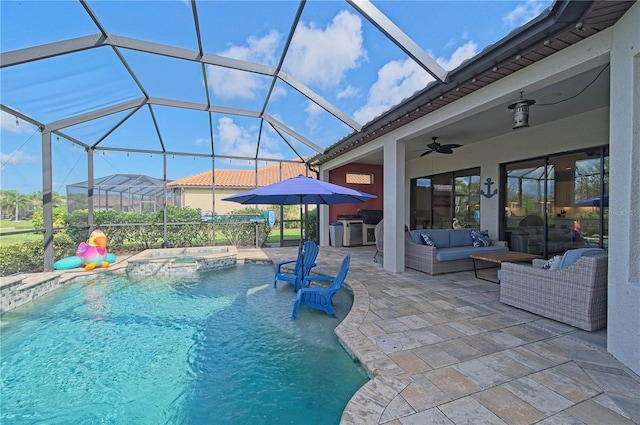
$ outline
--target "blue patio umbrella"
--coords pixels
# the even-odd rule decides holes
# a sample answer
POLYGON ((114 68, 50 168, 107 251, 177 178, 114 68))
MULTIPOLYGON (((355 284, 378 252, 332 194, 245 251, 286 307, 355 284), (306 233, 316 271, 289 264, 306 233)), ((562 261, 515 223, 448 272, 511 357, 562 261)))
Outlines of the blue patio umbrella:
MULTIPOLYGON (((588 206, 592 206, 599 207, 600 205, 600 196, 595 196, 576 202, 575 206, 579 207, 588 206)), ((609 199, 608 194, 604 194, 602 198, 602 206, 604 207, 608 207, 609 201, 609 199)))
MULTIPOLYGON (((334 184, 299 175, 299 176, 230 196, 222 199, 243 204, 300 205, 300 214, 302 222, 302 205, 324 204, 328 205, 354 203, 361 203, 376 198, 376 196, 334 184)), ((303 230, 301 221, 301 241, 303 238, 303 230)))

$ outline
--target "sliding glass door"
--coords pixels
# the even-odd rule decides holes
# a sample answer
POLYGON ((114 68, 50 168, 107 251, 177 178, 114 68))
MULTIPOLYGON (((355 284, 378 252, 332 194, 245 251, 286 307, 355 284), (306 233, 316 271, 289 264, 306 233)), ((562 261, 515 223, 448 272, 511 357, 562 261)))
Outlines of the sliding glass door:
POLYGON ((423 229, 432 228, 436 229, 459 228, 479 228, 480 218, 480 170, 476 168, 469 170, 464 170, 423 177, 411 180, 411 198, 410 202, 411 208, 410 229, 423 229))
POLYGON ((541 255, 548 257, 563 253, 570 249, 590 246, 607 247, 607 229, 606 222, 608 206, 608 155, 606 147, 573 153, 553 156, 504 165, 504 177, 507 183, 503 185, 504 212, 503 225, 505 236, 511 250, 541 255))

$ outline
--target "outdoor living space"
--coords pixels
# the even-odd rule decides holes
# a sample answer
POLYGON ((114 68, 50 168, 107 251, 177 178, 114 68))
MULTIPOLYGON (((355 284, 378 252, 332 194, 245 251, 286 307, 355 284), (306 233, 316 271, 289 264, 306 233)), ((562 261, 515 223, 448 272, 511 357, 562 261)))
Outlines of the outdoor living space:
MULTIPOLYGON (((384 259, 372 262, 375 247, 322 248, 312 273, 335 274, 344 255, 351 254, 351 266, 346 282, 355 296, 351 312, 336 330, 343 346, 363 364, 372 379, 353 396, 342 416, 342 424, 467 424, 472 423, 511 424, 550 423, 575 424, 625 424, 640 423, 640 377, 622 364, 606 351, 607 330, 588 332, 502 304, 499 300, 500 285, 476 279, 472 271, 433 276, 411 270, 401 273, 390 273, 383 269, 384 259)), ((295 248, 271 248, 263 251, 275 262, 295 255, 295 248)))

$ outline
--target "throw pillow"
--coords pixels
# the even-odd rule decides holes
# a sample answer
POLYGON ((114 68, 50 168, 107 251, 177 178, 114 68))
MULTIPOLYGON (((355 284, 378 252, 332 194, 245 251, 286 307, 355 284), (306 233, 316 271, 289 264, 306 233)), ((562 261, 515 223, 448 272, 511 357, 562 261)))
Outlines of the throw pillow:
POLYGON ((562 257, 563 256, 557 255, 547 261, 542 267, 542 269, 547 270, 556 270, 560 268, 560 264, 562 257))
POLYGON ((491 245, 491 241, 488 235, 488 232, 485 231, 481 232, 472 229, 470 232, 471 237, 473 244, 474 247, 480 247, 489 246, 491 245))
POLYGON ((421 233, 420 235, 425 245, 433 247, 435 247, 435 244, 428 233, 421 233))

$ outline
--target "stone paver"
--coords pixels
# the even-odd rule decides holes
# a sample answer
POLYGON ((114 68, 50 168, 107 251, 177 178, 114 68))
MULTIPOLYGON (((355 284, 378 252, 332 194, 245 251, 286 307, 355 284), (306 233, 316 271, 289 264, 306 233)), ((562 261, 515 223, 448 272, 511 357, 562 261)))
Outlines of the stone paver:
MULTIPOLYGON (((472 271, 433 276, 407 269, 406 273, 389 273, 383 270, 384 255, 378 254, 378 263, 372 262, 375 246, 360 247, 321 247, 314 273, 335 275, 343 257, 349 253, 352 257, 346 284, 354 293, 352 311, 336 329, 336 333, 347 350, 363 364, 371 379, 352 398, 342 415, 341 424, 370 424, 405 425, 428 424, 456 425, 469 424, 640 424, 640 378, 606 351, 606 330, 587 332, 499 303, 499 285, 475 279, 472 271), (391 350, 386 344, 376 345, 381 340, 393 342, 391 350)), ((295 257, 296 248, 266 248, 263 253, 274 262, 295 257)))

